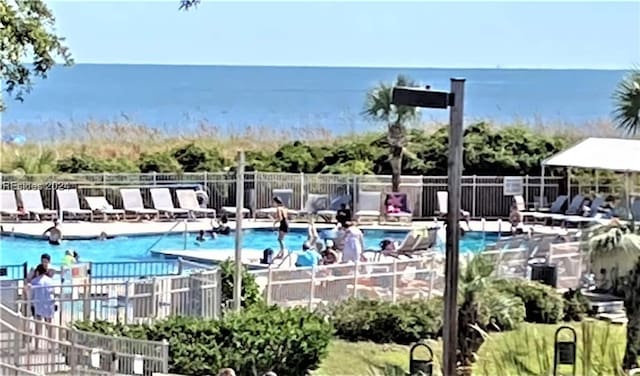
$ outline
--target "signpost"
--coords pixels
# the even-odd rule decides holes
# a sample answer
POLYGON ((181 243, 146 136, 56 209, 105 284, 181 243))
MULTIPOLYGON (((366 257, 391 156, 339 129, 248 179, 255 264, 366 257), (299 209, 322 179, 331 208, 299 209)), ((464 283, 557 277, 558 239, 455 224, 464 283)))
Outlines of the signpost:
POLYGON ((459 262, 460 212, 463 139, 463 119, 464 87, 465 79, 451 78, 451 92, 441 92, 420 88, 394 87, 392 95, 392 104, 427 108, 450 109, 448 171, 448 207, 446 233, 445 300, 443 338, 443 375, 456 375, 457 324, 457 305, 459 262))

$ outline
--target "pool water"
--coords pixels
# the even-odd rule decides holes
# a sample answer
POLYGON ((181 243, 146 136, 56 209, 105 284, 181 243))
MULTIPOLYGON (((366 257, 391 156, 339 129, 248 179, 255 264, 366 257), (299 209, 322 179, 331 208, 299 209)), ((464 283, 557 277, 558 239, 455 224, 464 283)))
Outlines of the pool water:
MULTIPOLYGON (((165 237, 154 245, 159 240, 160 236, 117 237, 112 239, 102 240, 64 240, 60 246, 53 246, 42 240, 4 236, 0 243, 0 265, 14 265, 26 262, 30 265, 38 264, 41 253, 50 253, 54 265, 61 263, 65 250, 74 249, 79 253, 81 262, 137 261, 142 260, 149 260, 154 258, 148 251, 152 246, 154 251, 169 250, 183 250, 185 242, 183 234, 173 234, 165 237)), ((278 249, 277 236, 273 231, 257 229, 243 230, 243 249, 263 250, 267 248, 278 249)), ((195 241, 197 234, 187 234, 186 246, 188 250, 207 249, 235 249, 235 235, 233 231, 229 236, 219 236, 213 240, 209 235, 201 245, 195 241)), ((364 230, 365 238, 365 245, 367 249, 379 249, 379 243, 385 239, 400 241, 405 238, 407 232, 401 231, 364 230)), ((477 252, 485 248, 485 244, 495 241, 495 235, 485 234, 478 232, 467 232, 461 242, 460 248, 462 252, 477 252)), ((292 230, 285 239, 286 248, 294 250, 300 249, 307 236, 307 230, 292 230)), ((441 240, 439 246, 443 246, 441 240)))

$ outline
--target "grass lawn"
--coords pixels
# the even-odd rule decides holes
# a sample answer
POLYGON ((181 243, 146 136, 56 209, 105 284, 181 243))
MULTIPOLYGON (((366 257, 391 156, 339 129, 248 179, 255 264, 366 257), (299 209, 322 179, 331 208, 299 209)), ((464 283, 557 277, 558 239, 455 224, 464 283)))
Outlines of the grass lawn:
MULTIPOLYGON (((550 375, 553 365, 553 346, 555 332, 560 325, 523 324, 518 330, 504 333, 492 333, 481 348, 474 370, 474 375, 550 375)), ((354 343, 338 340, 331 344, 328 355, 315 375, 329 376, 348 375, 383 375, 372 370, 372 366, 382 366, 389 364, 400 366, 408 371, 409 355, 409 347, 398 345, 383 345, 366 342, 354 343)), ((570 324, 578 333, 577 375, 617 375, 612 367, 620 365, 623 356, 626 332, 624 327, 595 321, 570 324), (590 372, 582 372, 586 368, 590 372)), ((438 363, 440 358, 441 342, 430 341, 438 363)), ((560 368, 561 374, 571 375, 571 367, 560 368)))

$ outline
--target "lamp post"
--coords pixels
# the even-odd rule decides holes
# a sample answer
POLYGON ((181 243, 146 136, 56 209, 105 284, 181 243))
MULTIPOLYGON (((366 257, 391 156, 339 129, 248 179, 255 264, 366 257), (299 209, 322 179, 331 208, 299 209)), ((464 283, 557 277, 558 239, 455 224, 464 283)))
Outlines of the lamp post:
POLYGON ((238 162, 236 174, 236 208, 235 247, 235 255, 234 259, 235 263, 234 288, 233 293, 234 310, 238 312, 241 308, 242 290, 242 273, 243 267, 241 255, 242 255, 242 229, 243 215, 242 211, 244 207, 244 178, 245 158, 244 151, 239 151, 237 156, 238 162))
POLYGON ((446 250, 444 308, 443 346, 443 375, 456 375, 457 329, 458 324, 457 307, 459 264, 460 213, 461 199, 461 182, 463 146, 463 119, 464 87, 465 79, 451 78, 451 92, 430 91, 430 87, 424 88, 393 87, 392 104, 427 108, 450 109, 448 171, 448 195, 446 235, 446 250))

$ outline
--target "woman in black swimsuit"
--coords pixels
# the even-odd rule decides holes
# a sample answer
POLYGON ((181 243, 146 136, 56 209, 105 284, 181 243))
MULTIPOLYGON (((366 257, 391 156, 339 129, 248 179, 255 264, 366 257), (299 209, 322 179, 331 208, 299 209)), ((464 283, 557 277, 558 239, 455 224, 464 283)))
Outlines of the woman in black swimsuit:
POLYGON ((282 200, 278 197, 272 198, 276 208, 276 215, 275 220, 273 226, 275 231, 276 224, 278 224, 278 242, 280 246, 280 250, 276 258, 283 257, 285 252, 284 239, 289 230, 289 225, 288 221, 287 210, 284 206, 282 200))

